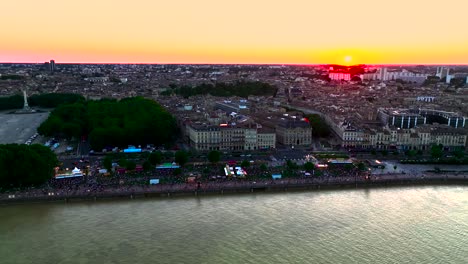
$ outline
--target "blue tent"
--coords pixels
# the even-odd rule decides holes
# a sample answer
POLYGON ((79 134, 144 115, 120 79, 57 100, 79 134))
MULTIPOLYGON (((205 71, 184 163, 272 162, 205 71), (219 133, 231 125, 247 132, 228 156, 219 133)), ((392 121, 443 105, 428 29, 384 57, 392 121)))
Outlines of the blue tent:
POLYGON ((282 177, 282 175, 280 174, 272 174, 272 179, 281 179, 282 177))

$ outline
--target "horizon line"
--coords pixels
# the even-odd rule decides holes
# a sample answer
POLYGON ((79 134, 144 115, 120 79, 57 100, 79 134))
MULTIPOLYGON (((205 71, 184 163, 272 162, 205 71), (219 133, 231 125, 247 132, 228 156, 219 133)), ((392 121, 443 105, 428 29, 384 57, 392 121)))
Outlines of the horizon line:
MULTIPOLYGON (((55 61, 55 64, 80 64, 87 65, 91 64, 102 65, 128 65, 132 64, 137 65, 260 65, 265 65, 298 66, 310 66, 333 65, 337 65, 349 67, 362 65, 383 66, 421 66, 419 65, 428 66, 468 66, 468 62, 466 63, 362 63, 350 65, 345 65, 337 63, 215 63, 209 62, 211 63, 196 62, 192 63, 188 62, 59 62, 55 61)), ((43 64, 51 61, 37 62, 26 62, 0 62, 0 64, 43 64)))

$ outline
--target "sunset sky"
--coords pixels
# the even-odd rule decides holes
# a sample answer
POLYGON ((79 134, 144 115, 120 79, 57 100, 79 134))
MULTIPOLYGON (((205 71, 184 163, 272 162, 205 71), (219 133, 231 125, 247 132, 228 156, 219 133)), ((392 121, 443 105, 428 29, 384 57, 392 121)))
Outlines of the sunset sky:
POLYGON ((376 64, 468 64, 468 0, 394 0, 390 1, 368 0, 290 0, 286 1, 266 0, 235 0, 231 1, 215 0, 93 0, 67 1, 60 0, 6 0, 1 3, 0 28, 0 62, 42 62, 53 58, 58 62, 99 63, 269 63, 290 64, 357 63, 376 64))

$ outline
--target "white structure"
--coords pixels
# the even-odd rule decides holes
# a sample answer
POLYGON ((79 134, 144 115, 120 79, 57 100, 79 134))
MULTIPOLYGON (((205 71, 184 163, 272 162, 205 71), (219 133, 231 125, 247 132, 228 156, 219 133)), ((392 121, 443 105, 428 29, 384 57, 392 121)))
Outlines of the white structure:
POLYGON ((367 73, 363 74, 363 80, 373 80, 388 81, 400 79, 404 81, 415 82, 424 82, 429 74, 416 73, 410 72, 404 69, 402 71, 398 71, 392 72, 387 70, 389 69, 384 67, 383 68, 379 68, 376 73, 367 73))
POLYGON ((24 102, 23 109, 16 111, 16 113, 20 113, 24 114, 29 113, 34 113, 37 111, 33 109, 29 106, 27 99, 27 95, 26 90, 23 90, 23 94, 24 102))
POLYGON ((29 105, 27 101, 27 95, 25 90, 23 90, 24 102, 23 110, 25 111, 29 111, 30 109, 29 105))
POLYGON ((84 175, 82 173, 81 170, 76 167, 72 170, 72 175, 75 177, 80 177, 84 175))
POLYGON ((447 75, 446 78, 446 84, 450 84, 451 80, 454 76, 452 75, 447 75))
POLYGON ((451 80, 455 78, 466 78, 466 82, 468 85, 468 77, 466 73, 454 73, 450 74, 450 69, 447 67, 437 67, 437 69, 436 76, 442 79, 442 78, 446 78, 446 84, 450 84, 451 80))
POLYGON ((416 100, 418 101, 429 102, 434 102, 435 98, 436 97, 430 96, 418 96, 416 100))
POLYGON ((102 83, 107 82, 109 81, 109 77, 87 77, 89 78, 84 78, 85 82, 86 81, 97 83, 102 83))
POLYGON ((329 78, 334 81, 340 81, 342 80, 349 81, 351 80, 351 76, 350 73, 333 72, 329 72, 329 78))
POLYGON ((440 66, 442 67, 437 67, 436 76, 442 79, 443 78, 447 77, 449 74, 450 69, 444 66, 440 66))

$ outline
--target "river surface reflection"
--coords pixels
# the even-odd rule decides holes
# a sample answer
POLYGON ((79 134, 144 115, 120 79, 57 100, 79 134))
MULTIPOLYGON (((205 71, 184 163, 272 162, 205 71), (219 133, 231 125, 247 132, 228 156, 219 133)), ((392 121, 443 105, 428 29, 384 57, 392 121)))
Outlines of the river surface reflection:
POLYGON ((215 196, 160 199, 117 200, 101 202, 63 203, 6 205, 0 207, 0 263, 464 263, 468 257, 468 187, 441 186, 356 190, 215 196))

